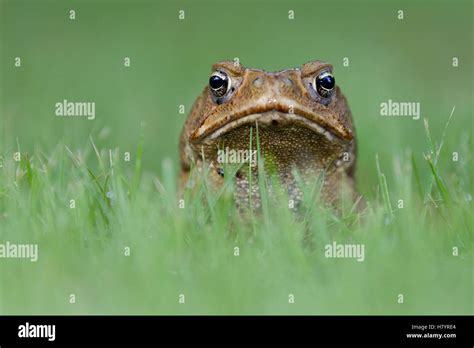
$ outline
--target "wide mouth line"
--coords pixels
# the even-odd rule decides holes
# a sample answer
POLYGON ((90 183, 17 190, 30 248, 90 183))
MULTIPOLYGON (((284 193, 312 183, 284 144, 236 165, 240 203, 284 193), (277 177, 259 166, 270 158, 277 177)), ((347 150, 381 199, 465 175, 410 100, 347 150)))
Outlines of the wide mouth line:
POLYGON ((212 141, 229 132, 241 126, 254 124, 252 125, 260 124, 264 126, 273 125, 282 121, 288 122, 289 121, 295 121, 302 126, 310 129, 316 133, 323 136, 328 140, 332 142, 336 141, 337 142, 345 143, 348 141, 324 127, 310 120, 306 117, 295 113, 287 113, 276 111, 267 111, 269 112, 257 113, 253 113, 228 122, 201 138, 200 140, 204 142, 212 141))

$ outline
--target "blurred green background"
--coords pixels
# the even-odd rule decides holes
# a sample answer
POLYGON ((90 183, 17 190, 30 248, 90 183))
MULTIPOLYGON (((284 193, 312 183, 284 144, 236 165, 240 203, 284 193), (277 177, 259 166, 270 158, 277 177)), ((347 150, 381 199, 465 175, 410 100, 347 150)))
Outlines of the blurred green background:
POLYGON ((0 261, 0 314, 26 313, 282 313, 473 314, 472 283, 472 254, 473 1, 243 1, 92 1, 0 0, 0 157, 0 240, 37 242, 41 247, 41 262, 36 265, 16 260, 0 261), (367 263, 329 262, 319 251, 307 252, 301 246, 302 225, 295 222, 287 209, 274 209, 266 220, 255 219, 253 225, 241 224, 230 198, 216 206, 216 215, 207 222, 207 211, 198 200, 187 203, 186 210, 176 208, 173 181, 178 165, 178 137, 190 106, 207 83, 212 63, 237 57, 244 66, 277 71, 317 59, 333 63, 336 80, 347 97, 355 119, 359 149, 358 176, 360 191, 374 204, 365 224, 354 224, 318 213, 310 216, 311 229, 318 246, 327 241, 358 241, 367 244, 367 263), (423 118, 429 120, 433 142, 439 143, 452 107, 456 106, 436 168, 454 199, 450 204, 429 186, 433 179, 423 155, 429 148, 423 118), (96 102, 96 119, 55 116, 55 104, 64 100, 96 102), (421 102, 421 118, 380 116, 380 103, 388 101, 421 102), (395 216, 391 225, 386 219, 375 161, 377 153, 390 193, 387 211, 395 216), (142 126, 145 138, 142 181, 138 169, 127 187, 121 169, 129 176, 137 163, 135 156, 142 126), (133 154, 130 162, 115 161, 116 166, 97 168, 112 148, 133 154), (183 307, 174 300, 182 290, 189 296, 189 307, 183 307), (78 293, 78 307, 72 307, 66 300, 72 291, 78 293), (298 299, 294 308, 288 307, 287 293, 295 291, 298 299), (237 226, 237 242, 226 237, 228 226, 237 226), (406 307, 394 301, 399 291, 406 294, 406 307), (115 206, 104 196, 108 187, 118 200, 115 206), (242 247, 242 255, 237 259, 231 254, 235 243, 242 247), (132 257, 121 257, 124 245, 133 247, 132 257), (102 156, 99 160, 92 152, 91 135, 102 156), (23 161, 13 162, 12 155, 20 147, 23 161), (89 153, 83 166, 75 166, 84 151, 89 153), (77 210, 69 209, 69 198, 77 199, 77 210), (403 197, 407 209, 398 209, 397 201, 403 197), (452 257, 452 246, 460 247, 459 257, 452 257), (421 175, 410 164, 410 151, 421 175), (124 57, 131 57, 131 67, 124 67, 124 57), (75 10, 76 20, 69 20, 69 10, 75 10), (21 57, 21 67, 14 67, 15 57, 21 57), (452 152, 459 153, 459 162, 452 161, 452 152), (185 105, 186 114, 179 114, 179 105, 185 105), (452 66, 453 56, 459 60, 459 67, 452 66), (261 232, 248 239, 249 230, 261 232), (343 58, 349 58, 349 67, 343 67, 343 58), (136 196, 129 200, 129 186, 136 196), (294 20, 288 19, 289 11, 294 11, 294 20), (432 201, 424 202, 433 190, 432 201), (177 18, 183 9, 185 20, 177 18), (404 20, 396 18, 402 9, 404 20))
MULTIPOLYGON (((117 148, 134 153, 142 120, 145 125, 144 169, 159 174, 162 159, 170 158, 178 165, 178 136, 186 116, 177 112, 181 103, 187 112, 207 82, 211 64, 217 61, 238 57, 243 65, 268 70, 277 70, 299 66, 310 60, 318 59, 333 63, 337 82, 349 100, 357 128, 359 147, 359 182, 362 192, 371 195, 376 178, 374 163, 375 153, 379 154, 383 165, 391 165, 393 154, 411 150, 421 160, 426 144, 422 118, 428 118, 433 132, 438 138, 454 105, 456 110, 447 135, 446 150, 439 165, 449 165, 451 153, 457 150, 470 163, 468 148, 472 148, 473 5, 470 1, 174 1, 1 1, 1 102, 2 152, 6 156, 17 148, 17 138, 23 152, 32 152, 35 147, 46 153, 61 141, 73 149, 87 146, 90 133, 99 148, 117 148), (96 120, 55 116, 55 103, 63 101, 94 101, 96 105, 96 120), (380 103, 388 100, 421 102, 421 119, 416 121, 408 117, 382 117, 379 112, 380 103), (14 57, 21 57, 21 68, 14 66, 14 57), (131 57, 131 67, 124 67, 124 57, 131 57), (70 9, 76 10, 76 20, 69 20, 70 9), (459 58, 459 67, 452 67, 452 57, 459 58), (185 20, 178 19, 180 9, 185 11, 185 20), (397 19, 399 9, 404 11, 404 20, 397 19), (343 57, 348 57, 350 65, 343 67, 343 57), (294 11, 294 20, 287 18, 290 10, 294 11)), ((425 176, 428 168, 422 168, 425 176)))

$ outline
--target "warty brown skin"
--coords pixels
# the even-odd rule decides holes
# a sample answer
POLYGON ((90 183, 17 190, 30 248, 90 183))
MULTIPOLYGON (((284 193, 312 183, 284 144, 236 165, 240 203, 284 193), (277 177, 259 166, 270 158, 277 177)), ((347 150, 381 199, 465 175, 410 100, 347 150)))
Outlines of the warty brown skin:
MULTIPOLYGON (((217 149, 249 150, 251 133, 252 135, 252 149, 256 149, 257 140, 256 135, 258 125, 258 140, 266 169, 278 176, 289 195, 289 199, 299 202, 302 194, 296 182, 295 173, 309 184, 315 184, 318 177, 323 179, 321 194, 325 202, 337 205, 343 188, 348 191, 354 201, 360 197, 355 188, 356 142, 352 116, 345 97, 337 85, 330 96, 326 98, 321 97, 315 89, 315 77, 324 72, 332 72, 332 65, 319 61, 309 62, 298 68, 272 72, 247 68, 232 61, 224 61, 213 65, 211 70, 225 73, 231 81, 229 90, 223 98, 217 100, 210 87, 206 86, 195 102, 185 123, 180 138, 181 175, 180 180, 181 192, 195 181, 190 175, 191 168, 195 167, 198 173, 208 169, 210 187, 219 191, 227 177, 223 170, 224 165, 218 161, 217 149)), ((255 208, 260 205, 257 168, 253 167, 249 176, 249 167, 247 163, 235 174, 236 200, 239 206, 251 202, 255 208)))

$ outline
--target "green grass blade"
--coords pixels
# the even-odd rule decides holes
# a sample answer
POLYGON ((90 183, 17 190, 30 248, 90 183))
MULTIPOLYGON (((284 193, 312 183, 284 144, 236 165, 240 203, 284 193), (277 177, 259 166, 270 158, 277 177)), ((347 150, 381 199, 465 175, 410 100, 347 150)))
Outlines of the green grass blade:
POLYGON ((140 181, 142 169, 142 160, 144 148, 144 125, 142 122, 136 153, 135 165, 134 170, 131 187, 130 188, 130 195, 132 199, 135 195, 137 191, 140 184, 140 181))
POLYGON ((384 205, 387 217, 388 217, 388 223, 391 223, 393 219, 393 212, 391 206, 388 188, 385 175, 381 172, 379 161, 378 154, 376 154, 376 164, 377 172, 379 180, 379 184, 382 195, 384 205))

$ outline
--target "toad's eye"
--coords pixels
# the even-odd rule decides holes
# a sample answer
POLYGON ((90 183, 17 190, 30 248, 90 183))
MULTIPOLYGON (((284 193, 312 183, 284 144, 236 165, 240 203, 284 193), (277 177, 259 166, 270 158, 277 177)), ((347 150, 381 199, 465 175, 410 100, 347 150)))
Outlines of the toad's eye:
POLYGON ((218 98, 222 97, 227 93, 230 88, 230 79, 227 75, 227 74, 221 71, 217 71, 213 72, 209 80, 209 85, 210 89, 214 96, 218 98))
POLYGON ((314 85, 317 92, 322 98, 326 98, 331 96, 334 90, 335 86, 335 79, 332 74, 328 71, 324 71, 318 75, 314 78, 314 85))

